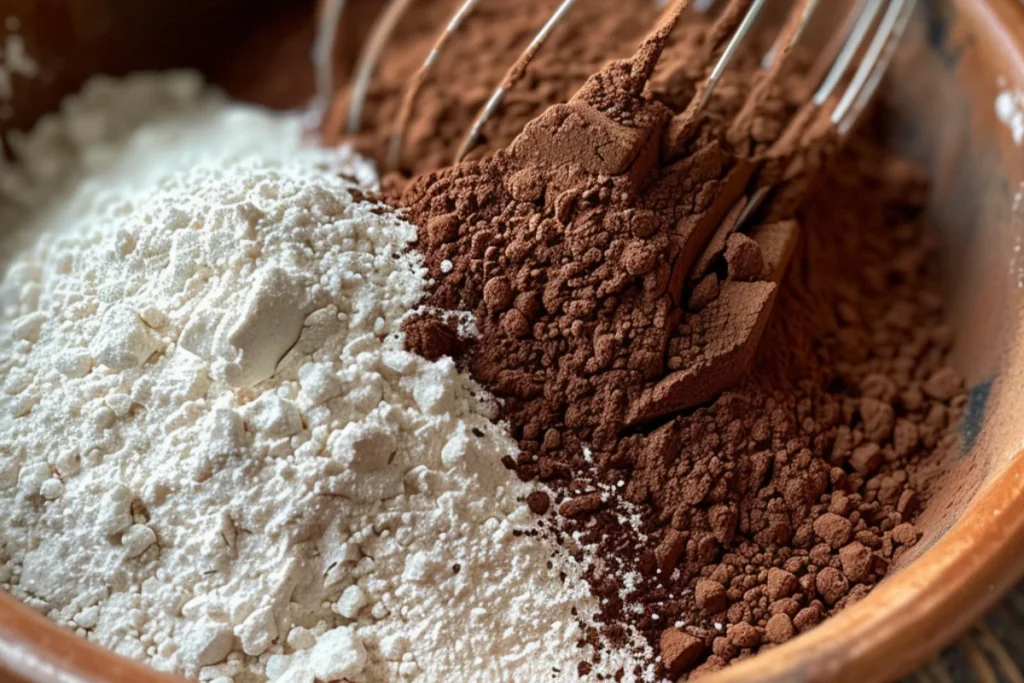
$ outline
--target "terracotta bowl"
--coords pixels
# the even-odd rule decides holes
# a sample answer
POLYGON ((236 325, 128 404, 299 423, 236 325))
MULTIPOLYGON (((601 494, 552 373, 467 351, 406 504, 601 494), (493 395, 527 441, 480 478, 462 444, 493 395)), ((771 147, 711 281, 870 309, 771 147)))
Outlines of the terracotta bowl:
MULTIPOLYGON (((1018 140, 1024 137, 1024 5, 1016 0, 920 0, 911 33, 894 67, 892 84, 884 96, 889 113, 887 133, 894 147, 928 166, 936 180, 929 215, 942 240, 942 264, 948 277, 951 299, 950 321, 960 333, 954 363, 971 385, 969 408, 962 429, 964 448, 941 490, 920 519, 924 535, 913 556, 863 601, 792 642, 715 675, 714 682, 841 682, 888 681, 907 673, 982 616, 1024 573, 1024 420, 1017 417, 1024 393, 1024 341, 1019 332, 1024 305, 1024 155, 1004 114, 1019 109, 1018 140), (1003 115, 998 117, 996 101, 1003 92, 1003 115), (1014 92, 1021 92, 1021 105, 1014 103, 1014 92)), ((0 681, 175 681, 81 640, 0 592, 0 681)), ((48 3, 21 2, 30 11, 48 3)))

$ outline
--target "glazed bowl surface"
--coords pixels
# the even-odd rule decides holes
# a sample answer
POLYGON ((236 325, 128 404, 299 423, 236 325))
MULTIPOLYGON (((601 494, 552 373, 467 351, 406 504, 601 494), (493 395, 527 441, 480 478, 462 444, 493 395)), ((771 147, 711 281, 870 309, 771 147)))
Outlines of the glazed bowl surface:
POLYGON ((1004 595, 1024 573, 1024 415, 1020 411, 1024 390, 1024 344, 1020 326, 1024 305, 1024 148, 1024 118, 1020 106, 1024 74, 1024 5, 1016 0, 922 0, 882 97, 889 145, 928 167, 934 180, 926 218, 940 238, 940 262, 951 304, 947 315, 959 339, 951 362, 967 380, 970 401, 960 432, 962 447, 940 489, 919 519, 923 540, 867 598, 786 645, 725 670, 713 678, 716 682, 764 681, 795 683, 885 681, 899 679, 965 630, 1004 595))
MULTIPOLYGON (((1024 4, 1016 0, 919 0, 914 20, 882 95, 886 136, 892 147, 925 165, 935 179, 927 216, 940 238, 940 264, 950 296, 949 318, 958 338, 952 362, 969 383, 969 407, 960 431, 962 449, 919 522, 924 536, 893 574, 865 599, 795 640, 703 680, 719 682, 832 683, 896 680, 964 631, 1024 576, 1024 370, 1024 146, 1024 4)), ((0 680, 47 682, 178 681, 94 646, 0 592, 0 680)), ((180 51, 140 58, 131 45, 81 61, 62 84, 66 92, 92 70, 202 63, 202 51, 193 44, 203 32, 196 29, 180 51)), ((275 106, 299 105, 312 80, 307 76, 253 90, 237 86, 239 74, 214 70, 209 75, 234 93, 275 106)), ((18 109, 13 122, 23 126, 57 101, 52 86, 18 109)), ((309 44, 300 32, 292 32, 292 42, 262 53, 264 61, 286 55, 303 58, 309 44)), ((213 2, 208 17, 229 17, 231 0, 213 2)), ((143 15, 133 16, 136 31, 155 30, 162 25, 143 15)), ((80 49, 102 51, 102 30, 80 49)), ((46 4, 9 0, 29 13, 46 4)), ((106 30, 127 19, 112 17, 106 30)))

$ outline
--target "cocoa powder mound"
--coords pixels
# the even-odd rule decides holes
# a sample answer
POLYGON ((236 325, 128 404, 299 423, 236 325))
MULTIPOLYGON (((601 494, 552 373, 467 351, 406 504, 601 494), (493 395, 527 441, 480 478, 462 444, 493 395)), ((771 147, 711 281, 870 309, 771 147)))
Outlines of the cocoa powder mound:
MULTIPOLYGON (((739 200, 757 159, 738 155, 724 142, 724 121, 710 109, 696 117, 689 111, 676 112, 647 94, 650 79, 670 33, 665 29, 646 42, 632 59, 615 61, 590 78, 568 103, 555 105, 529 124, 508 148, 483 161, 464 163, 417 179, 399 200, 421 227, 421 249, 437 281, 426 303, 441 309, 475 311, 483 340, 469 356, 469 365, 478 378, 508 398, 506 408, 535 454, 543 447, 541 432, 564 430, 600 449, 615 442, 623 430, 708 401, 734 381, 747 363, 766 322, 798 230, 792 221, 759 226, 745 234, 738 231, 739 200), (701 137, 691 139, 682 158, 674 158, 661 145, 672 119, 706 119, 701 137)), ((448 350, 436 320, 409 326, 413 347, 430 356, 448 350)), ((697 48, 692 57, 708 68, 716 55, 697 48)))
POLYGON ((603 605, 598 625, 587 637, 598 646, 623 646, 637 632, 658 652, 661 675, 693 678, 782 642, 864 596, 918 536, 912 520, 930 491, 917 466, 951 451, 965 399, 959 377, 942 363, 952 341, 928 267, 931 249, 918 219, 926 184, 921 174, 868 141, 856 140, 835 160, 831 130, 808 120, 795 135, 785 123, 796 114, 802 83, 766 82, 751 69, 740 69, 710 107, 696 112, 685 97, 716 55, 716 45, 687 38, 669 51, 680 62, 651 80, 668 31, 647 40, 631 59, 615 61, 591 77, 568 102, 547 108, 503 151, 416 179, 397 201, 421 228, 419 246, 435 283, 425 303, 440 310, 472 310, 480 336, 463 341, 441 318, 422 317, 407 326, 409 346, 428 356, 456 354, 482 384, 499 396, 522 453, 511 466, 524 481, 541 481, 549 492, 525 502, 540 516, 539 529, 560 541, 570 535, 600 558, 586 576, 603 605), (740 225, 738 200, 757 174, 773 173, 784 185, 755 221, 740 225))
POLYGON ((611 606, 605 615, 610 628, 625 621, 644 631, 653 644, 664 638, 666 623, 701 643, 700 657, 676 664, 662 648, 665 673, 675 676, 696 663, 692 678, 786 640, 863 597, 919 535, 911 523, 929 493, 925 471, 957 447, 954 430, 966 400, 957 374, 942 364, 953 337, 941 320, 941 301, 928 268, 932 248, 918 219, 923 187, 921 175, 871 143, 858 140, 832 164, 799 213, 804 235, 752 371, 711 405, 677 418, 648 433, 626 436, 613 453, 595 454, 594 487, 625 481, 622 499, 642 510, 641 532, 609 553, 602 535, 631 533, 610 514, 582 533, 614 567, 592 581, 611 606), (620 580, 632 570, 648 578, 623 597, 620 580), (631 616, 637 605, 644 607, 642 617, 631 616))

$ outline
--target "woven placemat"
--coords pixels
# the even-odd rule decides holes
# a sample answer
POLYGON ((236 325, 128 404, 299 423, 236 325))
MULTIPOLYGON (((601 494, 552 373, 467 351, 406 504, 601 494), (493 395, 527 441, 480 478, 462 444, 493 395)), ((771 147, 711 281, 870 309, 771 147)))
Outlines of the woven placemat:
POLYGON ((1022 584, 983 620, 977 624, 947 649, 930 660, 914 674, 904 679, 904 683, 1024 683, 1024 584, 1022 584))

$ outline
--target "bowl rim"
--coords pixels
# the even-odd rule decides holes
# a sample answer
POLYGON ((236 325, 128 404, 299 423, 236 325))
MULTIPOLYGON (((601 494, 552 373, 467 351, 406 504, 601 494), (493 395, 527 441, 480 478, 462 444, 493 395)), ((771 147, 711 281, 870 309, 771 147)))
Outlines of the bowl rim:
POLYGON ((184 679, 159 672, 142 663, 117 654, 66 629, 25 605, 0 589, 0 680, 12 683, 40 683, 58 681, 64 683, 182 683, 184 679))
MULTIPOLYGON (((788 643, 731 666, 705 679, 712 683, 819 683, 862 683, 866 681, 899 680, 966 631, 1002 599, 1024 575, 1024 450, 1019 451, 984 485, 949 531, 921 556, 875 588, 868 597, 788 643)), ((992 63, 1001 65, 1007 82, 1024 88, 1024 4, 1018 0, 949 0, 961 22, 978 38, 973 44, 992 63)), ((1004 384, 1017 381, 1024 361, 1024 349, 1013 348, 1004 362, 1009 370, 999 381, 1004 384)), ((1017 313, 1019 323, 1024 313, 1017 313)))
MULTIPOLYGON (((705 679, 715 683, 818 683, 861 683, 866 680, 892 680, 908 673, 975 623, 1024 576, 1024 453, 1023 449, 978 493, 953 527, 919 558, 873 590, 869 597, 788 643, 727 668, 705 679), (929 590, 936 585, 947 586, 943 591, 929 590)), ((0 679, 18 681, 62 681, 66 683, 182 683, 185 679, 159 672, 78 636, 0 590, 0 679)), ((977 41, 977 47, 1005 66, 1007 79, 1024 87, 1024 4, 1018 0, 949 0, 963 21, 986 40, 977 41)), ((1024 347, 1007 362, 1024 369, 1024 347)))

